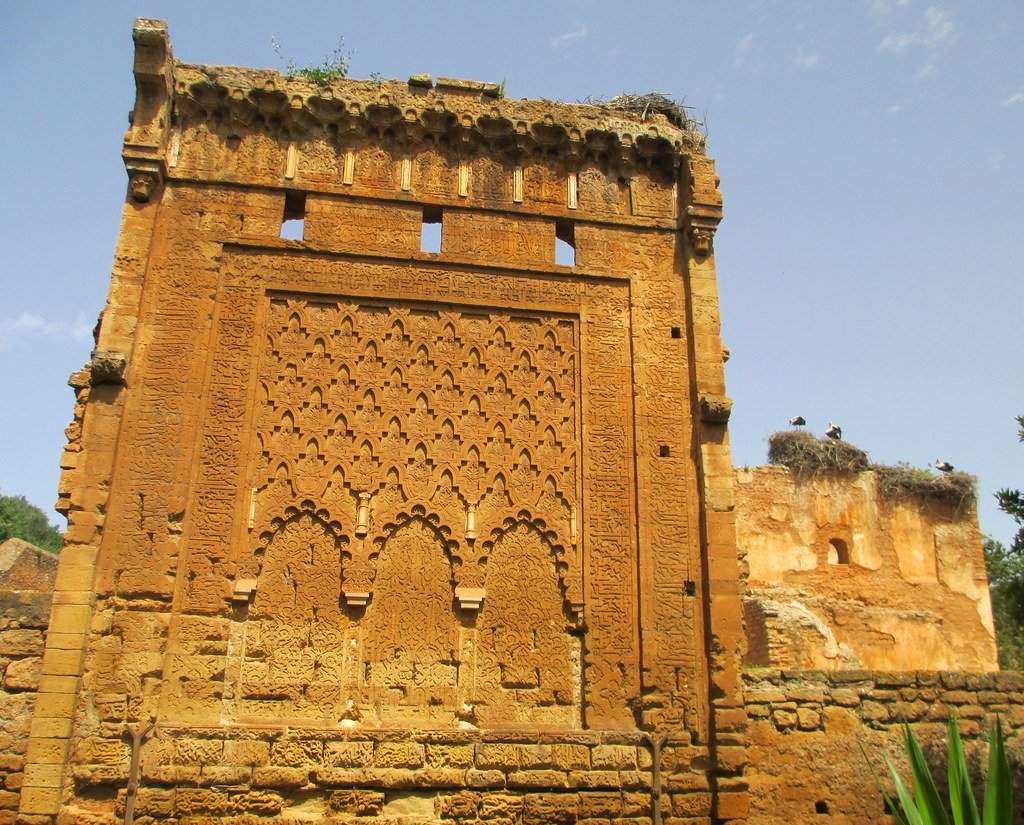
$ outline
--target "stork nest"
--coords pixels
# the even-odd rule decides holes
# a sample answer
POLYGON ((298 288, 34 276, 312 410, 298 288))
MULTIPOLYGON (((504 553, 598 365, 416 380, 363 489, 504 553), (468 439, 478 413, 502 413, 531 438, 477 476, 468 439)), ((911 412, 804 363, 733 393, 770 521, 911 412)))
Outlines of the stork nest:
POLYGON ((701 132, 700 124, 688 115, 687 107, 664 94, 656 92, 642 94, 620 94, 608 99, 589 97, 580 102, 597 105, 639 116, 642 121, 654 114, 661 114, 677 127, 695 132, 701 132))
POLYGON ((871 469, 875 471, 880 495, 891 500, 914 500, 949 505, 958 513, 973 508, 976 501, 976 478, 969 474, 958 471, 936 474, 928 470, 914 467, 905 463, 894 465, 872 465, 871 469))
POLYGON ((808 432, 793 430, 773 433, 769 438, 768 460, 772 464, 783 465, 799 477, 811 477, 826 473, 855 473, 870 469, 867 453, 857 447, 842 440, 820 439, 808 432))
POLYGON ((936 473, 904 463, 893 465, 871 464, 866 452, 848 442, 817 437, 805 431, 791 430, 773 433, 769 438, 769 463, 786 467, 799 478, 809 478, 826 474, 858 473, 869 469, 875 472, 880 496, 889 501, 908 500, 949 506, 958 514, 974 508, 976 500, 976 478, 964 472, 936 473))

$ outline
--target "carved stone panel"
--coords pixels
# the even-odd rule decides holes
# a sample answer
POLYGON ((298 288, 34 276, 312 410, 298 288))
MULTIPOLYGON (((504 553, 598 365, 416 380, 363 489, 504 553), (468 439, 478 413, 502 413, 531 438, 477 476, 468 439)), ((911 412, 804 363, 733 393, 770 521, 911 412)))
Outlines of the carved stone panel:
POLYGON ((453 725, 629 728, 639 687, 636 524, 633 512, 628 293, 621 284, 459 270, 441 275, 434 270, 304 256, 242 253, 226 257, 210 362, 216 405, 251 409, 246 421, 228 430, 211 402, 200 435, 201 447, 187 534, 182 622, 196 614, 232 614, 225 641, 202 656, 172 627, 165 713, 191 722, 279 720, 281 724, 453 725))

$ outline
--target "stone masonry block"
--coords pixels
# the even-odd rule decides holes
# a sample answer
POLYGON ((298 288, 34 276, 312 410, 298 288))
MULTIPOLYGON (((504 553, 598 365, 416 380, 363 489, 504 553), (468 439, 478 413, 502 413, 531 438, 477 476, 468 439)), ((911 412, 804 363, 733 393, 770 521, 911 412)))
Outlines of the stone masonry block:
POLYGON ((493 789, 505 787, 506 781, 506 776, 501 770, 481 770, 469 769, 466 773, 466 783, 470 788, 481 789, 493 789))
POLYGON ((480 798, 479 793, 467 792, 461 792, 440 798, 440 814, 442 818, 455 820, 461 822, 476 819, 480 798))
POLYGON ((423 766, 425 758, 425 751, 424 746, 416 743, 396 742, 381 742, 374 749, 374 766, 388 768, 418 768, 423 766))
POLYGON ((216 764, 221 762, 224 745, 223 740, 215 739, 182 738, 174 740, 173 747, 173 763, 180 765, 194 765, 199 766, 209 764, 216 764))
POLYGON ((612 770, 622 770, 635 769, 637 765, 637 755, 635 747, 622 745, 600 745, 593 748, 591 755, 592 764, 595 769, 612 770))
POLYGON ((590 768, 590 748, 584 745, 566 745, 558 744, 551 746, 551 751, 553 767, 562 770, 585 770, 590 768))
POLYGON ((26 787, 21 792, 19 810, 21 814, 56 815, 60 809, 60 788, 26 787))
POLYGON ((517 819, 523 807, 524 799, 522 795, 490 792, 481 794, 479 813, 480 818, 485 820, 504 819, 513 820, 517 819))
POLYGON ((542 745, 525 744, 523 745, 513 745, 517 753, 518 767, 525 769, 544 768, 551 768, 555 767, 551 745, 542 745))
POLYGON ((614 817, 623 814, 623 803, 622 794, 617 792, 581 792, 579 796, 579 815, 586 817, 614 817))
POLYGON ((476 754, 475 762, 478 769, 515 770, 518 766, 518 753, 514 745, 502 744, 488 744, 479 744, 475 746, 476 754))
POLYGON ((263 789, 255 789, 240 793, 233 793, 228 796, 226 810, 229 815, 266 817, 275 815, 280 813, 284 804, 282 796, 274 791, 263 789))
POLYGON ((270 752, 270 746, 268 742, 256 740, 228 740, 224 742, 223 757, 223 762, 227 765, 254 767, 269 764, 270 752))
POLYGON ((385 797, 383 792, 364 790, 343 790, 331 792, 328 798, 328 806, 330 810, 343 814, 359 816, 380 816, 385 797))
POLYGON ((309 781, 309 768, 302 768, 270 766, 253 767, 252 784, 257 787, 284 789, 294 789, 302 787, 309 781))
POLYGON ((321 764, 323 760, 323 743, 317 740, 279 740, 272 745, 270 756, 271 764, 288 767, 298 767, 321 764))
POLYGON ((12 629, 0 631, 0 656, 37 656, 43 654, 43 634, 41 630, 29 629, 12 629))
POLYGON ((524 800, 523 821, 524 825, 568 825, 575 822, 577 811, 579 804, 576 794, 548 793, 527 794, 524 800))
POLYGON ((474 760, 474 745, 446 745, 426 744, 426 764, 430 767, 445 767, 468 768, 473 766, 474 760))
POLYGON ((26 758, 28 764, 63 764, 66 758, 68 747, 67 739, 52 739, 34 738, 29 740, 26 758))
POLYGON ((524 770, 509 772, 507 779, 508 788, 567 788, 567 777, 564 772, 552 770, 524 770))
POLYGON ((359 767, 371 765, 373 761, 373 742, 367 741, 363 742, 330 742, 326 744, 324 756, 324 764, 333 767, 359 767))
POLYGON ((12 661, 5 670, 3 676, 3 687, 9 690, 34 690, 38 688, 41 671, 41 661, 39 657, 30 657, 25 659, 12 661))

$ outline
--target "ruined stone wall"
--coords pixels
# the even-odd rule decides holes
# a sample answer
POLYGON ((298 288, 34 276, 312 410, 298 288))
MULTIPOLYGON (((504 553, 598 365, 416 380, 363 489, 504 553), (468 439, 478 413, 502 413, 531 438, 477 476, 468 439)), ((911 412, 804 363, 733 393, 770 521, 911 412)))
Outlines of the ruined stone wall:
POLYGON ((141 20, 135 28, 138 99, 124 149, 130 180, 110 292, 93 360, 74 380, 78 402, 64 462, 61 499, 70 523, 43 668, 56 677, 35 714, 22 816, 105 822, 136 816, 318 818, 339 814, 543 821, 650 816, 651 805, 724 822, 743 817, 743 709, 738 680, 742 630, 732 515, 732 487, 711 235, 722 210, 714 169, 693 136, 659 115, 645 123, 600 107, 503 100, 486 84, 340 81, 328 89, 270 72, 174 64, 162 24, 141 20), (420 250, 421 224, 441 220, 441 252, 420 250), (573 241, 575 264, 555 264, 555 237, 573 241), (281 239, 283 220, 302 217, 302 241, 281 239))
POLYGON ((799 480, 783 467, 737 468, 737 544, 748 570, 745 612, 749 664, 787 668, 902 670, 911 669, 994 670, 998 667, 983 553, 976 512, 912 500, 888 500, 879 494, 874 472, 799 480))
POLYGON ((902 725, 907 722, 919 739, 943 795, 946 775, 946 724, 951 715, 957 718, 976 792, 980 790, 987 761, 986 736, 993 718, 1000 718, 1016 787, 1015 821, 1024 814, 1024 797, 1020 783, 1024 770, 1024 673, 971 674, 952 672, 783 671, 759 668, 745 673, 745 694, 749 718, 747 779, 750 791, 750 825, 770 825, 821 821, 865 825, 889 821, 883 814, 883 800, 876 788, 876 776, 887 776, 882 756, 887 753, 908 779, 902 741, 902 725))
POLYGON ((54 556, 20 539, 12 538, 0 544, 0 825, 9 825, 15 821, 24 779, 25 759, 33 711, 41 678, 41 663, 44 646, 44 634, 49 618, 51 596, 57 561, 54 556))

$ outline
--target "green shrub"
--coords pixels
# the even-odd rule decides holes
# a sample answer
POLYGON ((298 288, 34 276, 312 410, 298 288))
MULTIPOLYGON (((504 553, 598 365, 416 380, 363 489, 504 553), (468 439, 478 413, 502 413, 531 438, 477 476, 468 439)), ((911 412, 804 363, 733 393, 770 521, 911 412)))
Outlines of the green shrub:
POLYGON ((968 774, 966 759, 956 719, 950 719, 948 724, 947 763, 950 814, 947 813, 921 749, 909 725, 904 725, 904 746, 913 778, 913 794, 907 787, 888 755, 885 760, 896 790, 897 800, 893 800, 879 783, 879 789, 898 825, 1013 825, 1013 795, 1012 778, 998 717, 992 724, 989 740, 989 760, 981 818, 968 774))
POLYGON ((62 534, 50 524, 44 512, 29 502, 22 496, 8 496, 0 495, 0 543, 10 538, 20 538, 53 553, 59 552, 63 543, 62 534))

